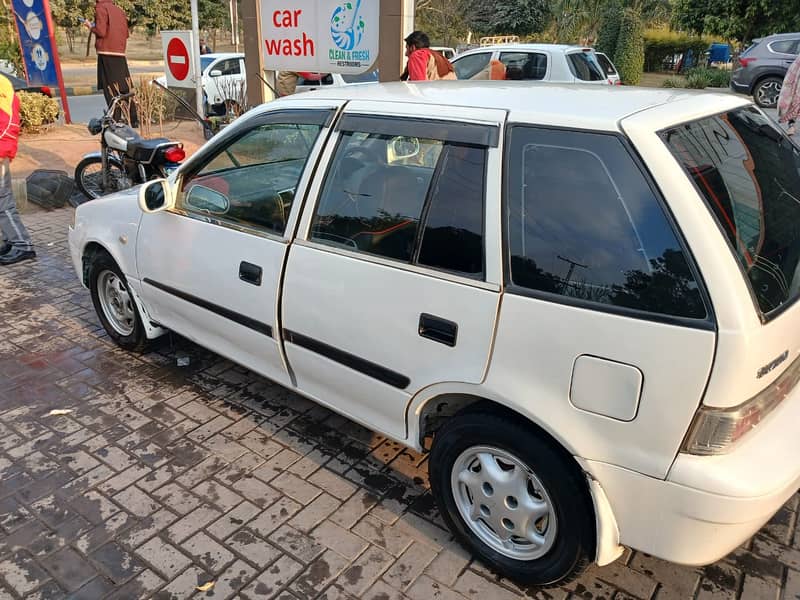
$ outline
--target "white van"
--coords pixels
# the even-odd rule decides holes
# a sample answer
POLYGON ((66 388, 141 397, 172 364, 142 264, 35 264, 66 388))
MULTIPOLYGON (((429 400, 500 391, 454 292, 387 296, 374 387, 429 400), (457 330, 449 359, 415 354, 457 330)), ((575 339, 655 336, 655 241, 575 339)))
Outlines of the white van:
POLYGON ((140 350, 169 329, 413 449, 430 451, 430 481, 442 515, 460 540, 481 560, 518 581, 543 585, 562 582, 590 563, 609 564, 628 546, 677 563, 699 565, 716 561, 756 532, 800 488, 800 302, 800 152, 761 111, 740 96, 603 86, 536 85, 452 81, 329 88, 283 99, 250 111, 199 150, 170 177, 79 206, 69 236, 72 259, 109 336, 125 349, 140 350))

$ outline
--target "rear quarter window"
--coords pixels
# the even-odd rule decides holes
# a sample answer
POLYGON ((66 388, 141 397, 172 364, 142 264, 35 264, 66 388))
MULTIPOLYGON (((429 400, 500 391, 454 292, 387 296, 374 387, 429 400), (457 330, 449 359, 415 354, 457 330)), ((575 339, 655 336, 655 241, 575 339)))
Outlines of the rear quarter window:
POLYGON ((505 196, 508 266, 512 287, 544 294, 550 299, 597 306, 613 307, 615 312, 635 312, 703 320, 707 313, 699 288, 681 245, 654 192, 623 142, 615 135, 514 126, 510 132, 509 168, 505 196))
POLYGON ((578 79, 584 81, 601 81, 607 79, 595 57, 591 52, 574 52, 567 55, 567 61, 573 75, 578 79))

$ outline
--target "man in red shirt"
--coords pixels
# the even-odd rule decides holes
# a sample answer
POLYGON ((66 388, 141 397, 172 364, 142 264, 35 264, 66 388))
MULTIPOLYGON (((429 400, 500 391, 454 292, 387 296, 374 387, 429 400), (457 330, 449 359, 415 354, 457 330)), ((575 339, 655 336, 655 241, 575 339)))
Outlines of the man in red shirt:
POLYGON ((457 79, 451 64, 443 55, 430 49, 429 37, 424 32, 415 31, 405 38, 407 62, 407 80, 412 81, 438 80, 445 79, 457 79))
MULTIPOLYGON (((103 91, 108 106, 115 96, 130 92, 131 77, 125 54, 129 31, 127 18, 123 10, 114 4, 113 0, 97 0, 95 8, 95 23, 85 20, 84 24, 96 37, 95 47, 97 55, 97 74, 98 88, 103 91)), ((138 118, 135 102, 128 102, 130 123, 134 127, 138 127, 138 118)), ((113 118, 120 119, 120 113, 116 112, 113 118)))
POLYGON ((0 76, 0 228, 4 241, 0 248, 0 265, 9 265, 35 258, 36 254, 29 234, 21 221, 12 192, 10 170, 10 162, 16 156, 20 126, 19 107, 19 100, 10 81, 4 76, 0 76))

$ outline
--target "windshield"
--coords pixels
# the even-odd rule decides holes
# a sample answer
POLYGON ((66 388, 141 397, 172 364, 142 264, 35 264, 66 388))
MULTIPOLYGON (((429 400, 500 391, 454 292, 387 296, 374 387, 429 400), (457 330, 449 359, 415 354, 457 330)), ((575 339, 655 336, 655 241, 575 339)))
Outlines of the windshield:
POLYGON ((200 57, 201 67, 201 71, 203 71, 211 65, 215 59, 211 57, 207 56, 202 56, 200 57))
POLYGON ((717 220, 745 273, 761 313, 767 315, 792 302, 800 295, 800 151, 765 115, 751 106, 678 126, 663 133, 663 138, 673 154, 691 178, 717 220))
POLYGON ((378 81, 379 74, 377 70, 364 73, 355 75, 349 74, 342 74, 342 77, 345 82, 349 84, 356 83, 369 83, 378 81))

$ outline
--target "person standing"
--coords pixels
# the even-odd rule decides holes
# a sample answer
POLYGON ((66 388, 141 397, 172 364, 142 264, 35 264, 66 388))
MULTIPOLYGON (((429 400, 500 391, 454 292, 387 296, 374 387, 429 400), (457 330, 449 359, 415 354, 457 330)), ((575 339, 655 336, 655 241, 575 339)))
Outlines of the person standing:
MULTIPOLYGON (((83 24, 96 36, 95 48, 97 55, 97 85, 103 92, 108 106, 116 95, 129 93, 131 78, 126 58, 126 49, 129 32, 127 18, 123 10, 114 4, 113 0, 96 0, 94 24, 86 19, 83 24)), ((138 118, 135 102, 127 101, 130 123, 134 127, 138 127, 138 118)), ((121 109, 113 115, 115 119, 120 119, 121 109)))
POLYGON ((406 48, 405 54, 407 58, 407 80, 412 81, 439 80, 445 79, 452 80, 457 79, 451 63, 440 53, 430 49, 430 42, 426 33, 419 31, 415 31, 405 38, 406 48))
POLYGON ((20 125, 19 100, 10 81, 4 76, 0 76, 0 229, 4 240, 0 250, 0 265, 9 265, 32 259, 36 256, 30 236, 20 218, 13 195, 10 171, 10 163, 16 155, 20 125))
POLYGON ((795 123, 800 115, 800 54, 789 68, 784 78, 778 101, 778 110, 779 122, 788 124, 787 134, 791 136, 795 135, 796 131, 796 127, 795 123))
POLYGON ((200 54, 203 55, 210 54, 212 53, 212 49, 208 45, 205 40, 204 38, 200 38, 199 41, 200 54))

